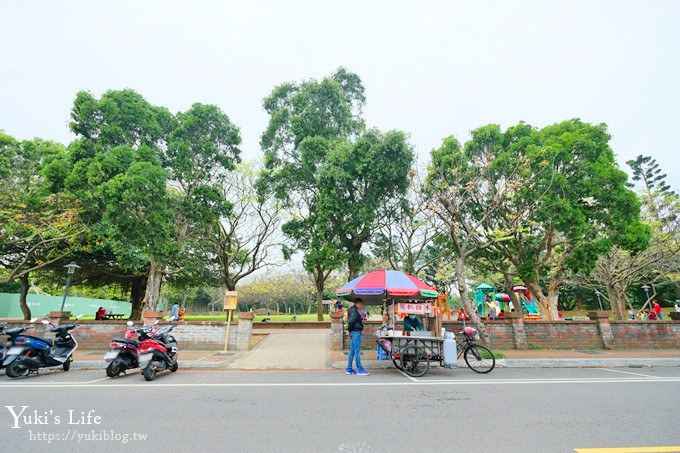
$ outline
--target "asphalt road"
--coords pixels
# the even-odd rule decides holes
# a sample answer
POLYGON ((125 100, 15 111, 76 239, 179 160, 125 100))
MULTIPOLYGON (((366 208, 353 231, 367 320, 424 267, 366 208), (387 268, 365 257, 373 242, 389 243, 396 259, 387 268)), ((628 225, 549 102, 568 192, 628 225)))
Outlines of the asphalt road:
POLYGON ((105 378, 103 371, 50 372, 13 381, 0 373, 0 444, 3 451, 118 451, 129 448, 157 451, 300 452, 572 452, 578 448, 652 446, 680 446, 680 368, 576 369, 497 369, 489 375, 478 375, 466 369, 432 371, 423 379, 411 379, 393 370, 379 371, 367 377, 347 376, 337 371, 261 372, 190 370, 162 374, 149 384, 137 373, 117 379, 105 378), (14 429, 15 419, 6 406, 14 406, 15 414, 28 407, 16 423, 22 428, 14 429), (28 417, 36 412, 43 417, 28 417))

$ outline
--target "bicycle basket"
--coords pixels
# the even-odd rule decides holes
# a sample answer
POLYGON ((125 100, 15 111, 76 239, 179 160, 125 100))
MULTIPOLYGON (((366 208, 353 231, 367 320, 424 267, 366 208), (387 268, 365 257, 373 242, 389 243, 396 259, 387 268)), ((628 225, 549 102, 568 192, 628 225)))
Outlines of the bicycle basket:
POLYGON ((478 331, 474 328, 469 326, 464 328, 464 332, 467 338, 472 341, 479 340, 480 338, 478 331))

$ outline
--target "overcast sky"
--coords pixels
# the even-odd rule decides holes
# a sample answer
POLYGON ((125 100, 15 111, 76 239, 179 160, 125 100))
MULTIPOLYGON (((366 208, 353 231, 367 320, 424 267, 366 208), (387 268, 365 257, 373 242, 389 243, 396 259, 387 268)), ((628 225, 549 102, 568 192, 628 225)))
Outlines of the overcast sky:
POLYGON ((261 99, 283 81, 320 78, 342 65, 360 75, 366 87, 368 125, 384 129, 400 129, 409 133, 423 163, 443 137, 453 134, 464 142, 470 130, 489 122, 509 126, 522 120, 539 127, 573 117, 608 124, 620 164, 640 153, 653 155, 661 163, 675 189, 680 189, 677 140, 680 115, 680 1, 430 1, 182 1, 3 1, 0 7, 0 129, 20 139, 41 137, 66 143, 73 138, 68 130, 69 111, 77 91, 86 89, 98 96, 108 89, 134 88, 151 102, 177 112, 197 102, 218 104, 242 130, 244 158, 259 157, 259 136, 268 119, 261 107, 261 99))

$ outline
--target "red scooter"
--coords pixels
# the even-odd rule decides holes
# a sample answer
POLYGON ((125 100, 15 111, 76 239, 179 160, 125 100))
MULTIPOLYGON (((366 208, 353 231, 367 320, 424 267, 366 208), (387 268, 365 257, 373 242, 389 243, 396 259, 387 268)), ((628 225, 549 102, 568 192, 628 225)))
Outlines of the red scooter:
MULTIPOLYGON (((110 349, 104 356, 104 365, 108 377, 115 377, 124 374, 127 370, 139 367, 139 350, 140 342, 152 337, 156 332, 154 326, 150 325, 128 329, 125 334, 125 338, 119 338, 111 340, 110 349), (137 333, 138 339, 134 340, 137 333)), ((131 328, 135 325, 131 320, 126 323, 131 328)))
POLYGON ((139 354, 139 366, 146 381, 152 381, 160 371, 169 370, 175 373, 178 369, 177 357, 178 355, 178 345, 176 339, 169 333, 174 329, 175 325, 170 325, 157 330, 154 328, 151 334, 148 338, 142 340, 138 348, 139 354))

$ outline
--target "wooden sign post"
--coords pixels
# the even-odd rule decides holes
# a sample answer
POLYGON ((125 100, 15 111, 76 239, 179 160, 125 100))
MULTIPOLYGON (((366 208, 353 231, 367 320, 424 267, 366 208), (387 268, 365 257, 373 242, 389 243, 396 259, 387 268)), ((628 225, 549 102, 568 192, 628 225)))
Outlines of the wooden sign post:
POLYGON ((223 309, 228 312, 227 317, 227 322, 224 352, 228 352, 228 348, 230 333, 230 328, 233 317, 233 313, 237 308, 237 291, 226 291, 224 296, 223 309))

